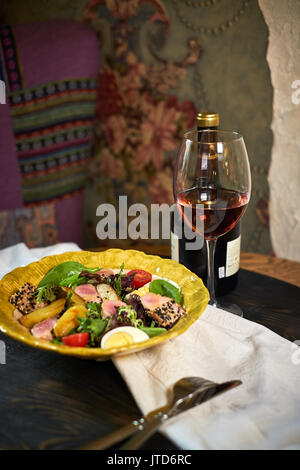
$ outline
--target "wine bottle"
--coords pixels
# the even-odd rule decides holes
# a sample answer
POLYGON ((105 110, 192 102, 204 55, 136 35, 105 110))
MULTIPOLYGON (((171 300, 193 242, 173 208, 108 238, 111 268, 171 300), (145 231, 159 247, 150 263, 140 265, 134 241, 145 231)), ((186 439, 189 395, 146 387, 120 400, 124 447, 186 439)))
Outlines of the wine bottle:
MULTIPOLYGON (((215 287, 217 296, 222 296, 234 289, 237 285, 238 277, 240 254, 241 228, 240 222, 238 222, 235 227, 224 235, 219 237, 217 241, 215 255, 215 287)), ((190 250, 186 248, 186 244, 190 241, 187 237, 189 237, 189 231, 191 230, 183 220, 179 221, 176 214, 172 217, 171 226, 171 257, 188 268, 202 278, 205 285, 207 278, 207 252, 206 245, 204 240, 200 240, 201 249, 196 250, 190 250), (176 234, 175 223, 177 224, 181 223, 182 236, 176 234)), ((207 129, 212 130, 217 130, 219 126, 219 116, 217 112, 198 112, 197 121, 197 130, 200 132, 207 129)))

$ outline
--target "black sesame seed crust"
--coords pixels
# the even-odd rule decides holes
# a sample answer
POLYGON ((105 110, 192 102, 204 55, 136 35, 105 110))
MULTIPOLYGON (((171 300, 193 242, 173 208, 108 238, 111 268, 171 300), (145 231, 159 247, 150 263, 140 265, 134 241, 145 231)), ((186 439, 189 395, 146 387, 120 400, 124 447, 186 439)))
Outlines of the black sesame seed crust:
POLYGON ((24 314, 28 314, 37 308, 37 303, 35 294, 36 292, 36 287, 31 284, 27 282, 13 294, 10 296, 9 300, 20 312, 24 314))
POLYGON ((185 314, 185 310, 177 304, 174 300, 171 300, 161 306, 156 308, 152 311, 149 309, 145 309, 145 313, 155 322, 156 326, 163 327, 169 329, 185 314))

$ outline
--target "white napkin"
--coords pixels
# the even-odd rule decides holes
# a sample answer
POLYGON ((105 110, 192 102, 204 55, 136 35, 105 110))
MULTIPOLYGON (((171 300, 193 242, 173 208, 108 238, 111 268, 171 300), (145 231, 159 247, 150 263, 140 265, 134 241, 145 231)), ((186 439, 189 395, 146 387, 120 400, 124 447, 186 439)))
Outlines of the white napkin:
POLYGON ((208 306, 198 321, 182 335, 159 346, 133 355, 116 358, 113 362, 126 382, 142 412, 146 413, 166 403, 167 399, 167 388, 184 376, 199 376, 217 382, 238 379, 242 380, 243 384, 167 422, 160 430, 183 449, 300 449, 300 361, 295 360, 294 354, 297 346, 260 325, 219 309, 208 306))
POLYGON ((19 243, 10 247, 0 250, 0 279, 7 273, 16 268, 22 266, 24 266, 30 263, 38 260, 46 256, 63 253, 69 251, 80 251, 80 248, 74 243, 61 243, 47 247, 30 249, 23 243, 19 243))
MULTIPOLYGON (((300 364, 297 346, 262 326, 221 310, 208 306, 198 321, 184 334, 157 347, 128 356, 116 358, 113 362, 126 382, 142 412, 145 413, 167 402, 167 389, 177 380, 185 376, 198 376, 218 382, 241 378, 243 384, 169 421, 162 428, 162 432, 183 449, 300 449, 300 364)), ((71 251, 80 251, 79 247, 72 243, 62 243, 45 248, 29 249, 21 243, 0 251, 0 278, 15 267, 22 266, 46 256, 71 251)))

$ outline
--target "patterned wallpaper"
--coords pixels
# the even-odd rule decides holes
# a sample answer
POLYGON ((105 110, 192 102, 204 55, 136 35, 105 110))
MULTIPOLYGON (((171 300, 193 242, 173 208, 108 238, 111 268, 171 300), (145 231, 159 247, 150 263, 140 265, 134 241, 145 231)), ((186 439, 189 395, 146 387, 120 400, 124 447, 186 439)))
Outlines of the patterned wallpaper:
POLYGON ((268 31, 256 0, 127 0, 77 0, 27 0, 26 9, 22 0, 11 0, 3 3, 3 11, 8 21, 23 22, 69 17, 89 22, 99 35, 102 63, 99 73, 100 84, 97 105, 96 143, 90 169, 87 196, 87 235, 89 247, 102 243, 95 238, 96 208, 101 202, 115 202, 118 195, 128 195, 128 202, 172 202, 172 172, 174 157, 184 131, 193 127, 197 110, 210 108, 219 111, 222 129, 237 129, 244 135, 250 159, 253 179, 252 199, 243 221, 242 249, 270 254, 271 248, 269 232, 268 207, 269 193, 267 179, 272 141, 270 126, 272 115, 272 89, 266 55, 268 31))

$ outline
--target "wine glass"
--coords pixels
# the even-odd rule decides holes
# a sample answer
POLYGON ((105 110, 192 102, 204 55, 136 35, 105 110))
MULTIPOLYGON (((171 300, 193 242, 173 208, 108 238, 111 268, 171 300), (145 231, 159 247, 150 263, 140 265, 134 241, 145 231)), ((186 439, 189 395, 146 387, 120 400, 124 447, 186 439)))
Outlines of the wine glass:
MULTIPOLYGON (((243 137, 237 131, 203 130, 201 131, 189 131, 184 136, 177 158, 174 175, 174 195, 178 211, 188 226, 199 235, 204 236, 207 248, 207 262, 208 270, 207 285, 210 295, 210 304, 214 306, 220 306, 216 300, 214 282, 214 256, 217 239, 232 229, 245 212, 250 199, 251 185, 251 176, 247 152, 243 137)), ((233 313, 240 313, 232 309, 233 313)))

